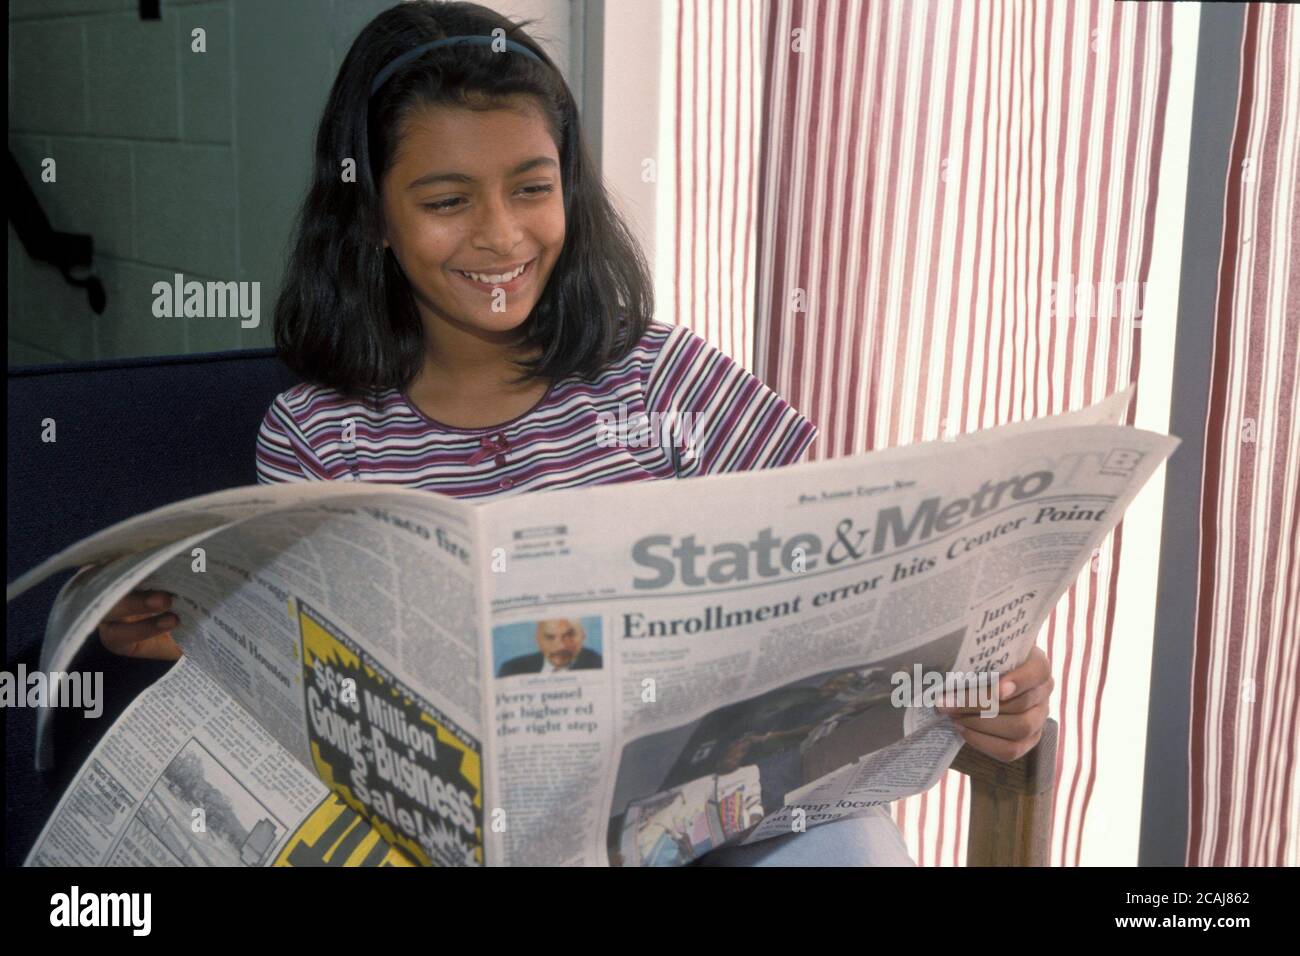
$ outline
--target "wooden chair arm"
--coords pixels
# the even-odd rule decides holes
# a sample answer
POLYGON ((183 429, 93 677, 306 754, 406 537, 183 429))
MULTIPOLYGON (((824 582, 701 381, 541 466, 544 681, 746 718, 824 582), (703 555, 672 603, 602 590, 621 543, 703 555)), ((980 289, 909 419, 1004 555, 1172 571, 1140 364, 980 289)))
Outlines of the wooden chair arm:
POLYGON ((1058 726, 1054 720, 1047 719, 1039 742, 1033 750, 1014 762, 1004 763, 966 746, 959 752, 951 768, 970 777, 971 801, 968 832, 967 866, 1047 866, 1055 779, 1058 726))

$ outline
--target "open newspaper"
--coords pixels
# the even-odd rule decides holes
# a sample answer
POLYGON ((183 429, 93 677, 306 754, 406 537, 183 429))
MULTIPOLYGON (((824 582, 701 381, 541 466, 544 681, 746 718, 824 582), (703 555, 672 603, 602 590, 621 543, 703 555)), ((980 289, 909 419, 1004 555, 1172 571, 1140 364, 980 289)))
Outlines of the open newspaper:
MULTIPOLYGON (((11 584, 8 600, 58 569, 82 568, 61 591, 48 623, 41 663, 52 697, 76 692, 73 658, 108 609, 135 586, 172 591, 183 659, 125 710, 76 774, 27 857, 35 865, 679 865, 713 849, 803 830, 931 787, 947 769, 963 741, 933 709, 935 689, 997 693, 992 676, 1025 660, 1047 615, 1179 440, 1121 425, 1131 388, 1085 410, 918 445, 766 471, 545 492, 474 503, 392 486, 342 482, 245 487, 184 501, 123 522, 65 550, 11 584)), ((37 763, 52 765, 50 710, 40 711, 37 763)))

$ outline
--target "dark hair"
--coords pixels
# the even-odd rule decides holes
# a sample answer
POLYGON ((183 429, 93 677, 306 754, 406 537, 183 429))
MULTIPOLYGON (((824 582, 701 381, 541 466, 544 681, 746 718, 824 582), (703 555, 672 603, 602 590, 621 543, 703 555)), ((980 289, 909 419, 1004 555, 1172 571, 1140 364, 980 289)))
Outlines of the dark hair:
POLYGON ((466 2, 440 3, 418 0, 396 4, 373 19, 355 39, 336 77, 317 132, 312 183, 298 216, 295 242, 275 310, 275 342, 282 360, 305 379, 356 396, 407 386, 423 366, 424 333, 410 287, 391 251, 384 247, 380 184, 393 158, 404 117, 426 105, 448 105, 477 110, 502 108, 506 96, 533 96, 558 147, 566 221, 566 241, 538 302, 521 328, 521 345, 538 358, 519 362, 522 378, 594 377, 601 367, 627 353, 642 336, 653 312, 653 290, 648 268, 634 237, 611 204, 582 137, 576 104, 558 69, 522 27, 484 7, 466 2), (484 46, 451 45, 426 52, 387 80, 371 98, 374 77, 392 60, 422 44, 447 36, 487 35, 499 27, 508 39, 534 50, 542 63, 512 52, 496 53, 484 46), (349 157, 356 160, 356 182, 342 181, 342 162, 349 157))

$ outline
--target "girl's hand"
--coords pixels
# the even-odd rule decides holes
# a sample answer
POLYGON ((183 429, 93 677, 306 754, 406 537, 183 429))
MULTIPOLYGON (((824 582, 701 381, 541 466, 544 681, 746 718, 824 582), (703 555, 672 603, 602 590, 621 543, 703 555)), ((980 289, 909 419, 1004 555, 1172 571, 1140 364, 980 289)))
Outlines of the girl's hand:
POLYGON ((1014 761, 1028 752, 1039 742, 1048 713, 1048 699, 1054 686, 1049 659, 1041 649, 1035 647, 1024 663, 1000 677, 998 715, 993 717, 981 717, 978 707, 938 707, 938 711, 950 716, 962 737, 975 749, 1004 762, 1014 761))
POLYGON ((182 653, 169 632, 179 623, 177 616, 169 612, 173 596, 167 592, 134 590, 110 610, 98 627, 98 634, 103 645, 114 653, 128 657, 174 661, 180 659, 182 653))

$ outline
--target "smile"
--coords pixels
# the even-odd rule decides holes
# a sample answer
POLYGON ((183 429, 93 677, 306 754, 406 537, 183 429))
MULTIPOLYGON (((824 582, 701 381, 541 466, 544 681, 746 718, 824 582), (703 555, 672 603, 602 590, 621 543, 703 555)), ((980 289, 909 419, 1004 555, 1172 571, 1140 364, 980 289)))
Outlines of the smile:
POLYGON ((508 289, 514 284, 530 273, 536 259, 532 259, 507 272, 501 273, 488 273, 470 272, 462 270, 452 270, 458 275, 464 278, 474 285, 481 288, 490 288, 503 287, 508 289))

